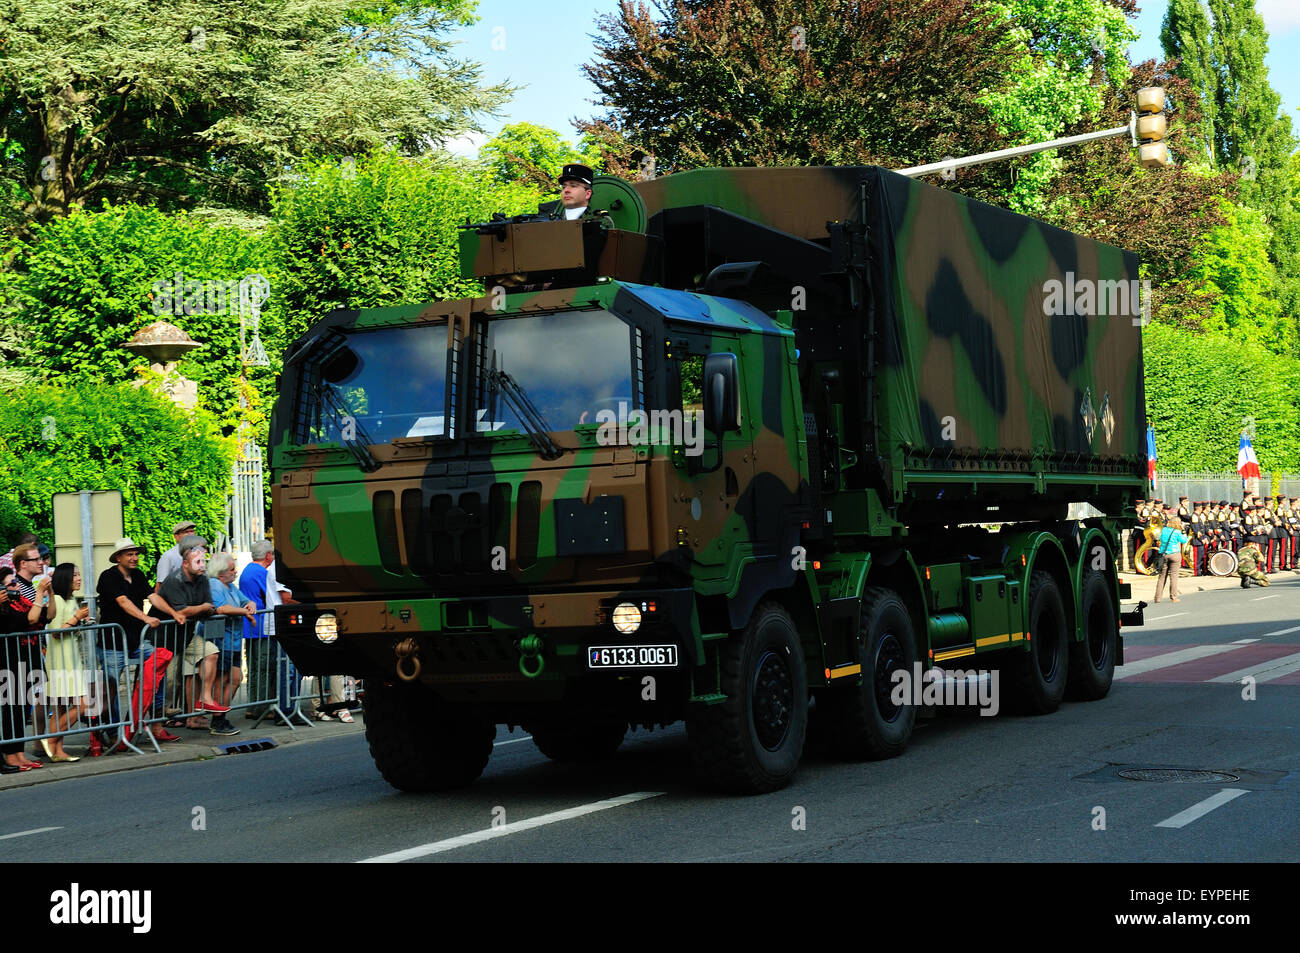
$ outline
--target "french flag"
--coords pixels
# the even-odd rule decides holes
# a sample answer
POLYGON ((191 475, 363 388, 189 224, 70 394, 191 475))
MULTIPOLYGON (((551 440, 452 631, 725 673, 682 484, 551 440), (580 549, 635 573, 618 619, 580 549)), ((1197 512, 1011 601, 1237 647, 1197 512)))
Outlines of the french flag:
POLYGON ((1242 479, 1259 478, 1261 474, 1259 464, 1249 438, 1243 434, 1240 439, 1239 450, 1237 461, 1237 469, 1242 479))
POLYGON ((1157 479, 1156 475, 1157 461, 1154 433, 1153 427, 1148 427, 1146 435, 1148 466, 1148 475, 1150 484, 1153 489, 1157 487, 1157 479))

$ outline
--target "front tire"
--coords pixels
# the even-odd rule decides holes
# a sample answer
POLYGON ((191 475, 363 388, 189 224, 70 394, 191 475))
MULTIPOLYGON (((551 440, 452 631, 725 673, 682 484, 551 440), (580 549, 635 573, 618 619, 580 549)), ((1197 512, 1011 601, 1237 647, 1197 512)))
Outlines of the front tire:
POLYGON ((1107 695, 1113 680, 1117 650, 1118 627, 1109 578, 1102 572, 1090 571, 1084 575, 1080 590, 1080 616, 1084 631, 1084 640, 1070 643, 1067 695, 1071 699, 1087 701, 1100 699, 1107 695))
POLYGON ((832 750, 839 756, 854 759, 878 760, 897 756, 905 750, 916 721, 916 706, 910 703, 911 691, 901 704, 896 703, 897 684, 894 673, 901 670, 908 674, 903 684, 909 686, 919 657, 911 616, 901 598, 891 590, 874 586, 863 594, 859 648, 862 671, 860 685, 829 689, 819 693, 818 705, 828 702, 827 726, 832 750))
POLYGON ((1019 654, 1009 666, 1011 705, 1013 710, 1023 714, 1047 714, 1056 711, 1064 697, 1069 671, 1069 639, 1071 632, 1060 591, 1053 577, 1045 571, 1034 571, 1031 577, 1028 599, 1029 607, 1029 649, 1019 654))
POLYGON ((802 647, 790 615, 776 602, 760 603, 743 633, 735 633, 718 649, 722 688, 726 701, 700 708, 686 717, 692 762, 697 776, 709 786, 738 793, 766 793, 788 786, 797 769, 806 737, 808 714, 807 676, 802 647))
POLYGON ((368 686, 363 698, 367 741, 372 757, 382 776, 394 787, 406 792, 430 792, 465 786, 480 776, 492 752, 495 727, 486 720, 445 704, 430 690, 422 686, 388 685, 376 681, 368 686))

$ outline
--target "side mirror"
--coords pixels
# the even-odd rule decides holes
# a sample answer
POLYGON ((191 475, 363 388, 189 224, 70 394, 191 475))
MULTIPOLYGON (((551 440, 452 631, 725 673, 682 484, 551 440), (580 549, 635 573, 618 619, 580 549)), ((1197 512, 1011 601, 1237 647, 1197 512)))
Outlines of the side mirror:
POLYGON ((733 352, 712 353, 706 357, 704 368, 703 416, 705 430, 720 437, 723 433, 740 429, 741 423, 737 356, 733 352))

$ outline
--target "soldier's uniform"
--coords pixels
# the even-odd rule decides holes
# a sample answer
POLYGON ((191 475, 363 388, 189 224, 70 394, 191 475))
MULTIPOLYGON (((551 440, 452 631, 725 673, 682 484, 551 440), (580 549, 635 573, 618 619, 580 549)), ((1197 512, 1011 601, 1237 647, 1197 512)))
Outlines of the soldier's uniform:
POLYGON ((1240 511, 1236 505, 1229 505, 1227 511, 1225 530, 1231 549, 1235 552, 1239 551, 1244 540, 1243 524, 1240 511))
POLYGON ((1189 525, 1192 550, 1192 570, 1193 576, 1205 575, 1204 562, 1208 545, 1208 534, 1207 525, 1205 521, 1202 502, 1197 502, 1190 518, 1189 525))
POLYGON ((1255 542, 1251 541, 1244 544, 1238 554, 1238 573, 1241 579, 1241 588, 1249 588, 1250 580, 1254 580, 1257 584, 1265 587, 1269 586, 1269 580, 1260 567, 1263 561, 1263 555, 1259 547, 1255 542))
POLYGON ((1142 498, 1137 498, 1134 503, 1135 519, 1135 526, 1129 533, 1127 552, 1129 568, 1136 570, 1136 554, 1143 541, 1145 530, 1149 522, 1149 510, 1146 501, 1142 498))
POLYGON ((1273 501, 1273 505, 1265 511, 1270 523, 1270 532, 1268 562, 1269 572, 1279 572, 1287 562, 1289 535, 1286 531, 1283 517, 1280 511, 1284 497, 1276 496, 1273 501))
POLYGON ((1191 516, 1191 511, 1187 496, 1183 495, 1179 497, 1179 501, 1176 512, 1179 519, 1183 521, 1185 526, 1189 523, 1191 516))
POLYGON ((1290 538, 1290 551, 1291 557, 1289 566, 1290 570, 1300 570, 1300 497, 1291 497, 1284 511, 1284 516, 1290 538))

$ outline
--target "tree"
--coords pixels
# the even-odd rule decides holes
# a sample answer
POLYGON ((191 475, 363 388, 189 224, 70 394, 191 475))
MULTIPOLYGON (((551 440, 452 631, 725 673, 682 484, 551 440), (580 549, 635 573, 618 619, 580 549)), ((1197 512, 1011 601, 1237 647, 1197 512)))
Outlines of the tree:
MULTIPOLYGON (((1101 113, 1105 89, 1124 83, 1129 71, 1125 49, 1137 36, 1126 20, 1125 9, 1107 0, 993 0, 991 5, 1009 24, 1018 50, 1006 65, 1006 80, 982 97, 1008 146, 1045 141, 1062 136, 1068 128, 1093 123, 1101 113)), ((1060 168, 1061 160, 1055 152, 1045 152, 1016 163, 1020 167, 1008 195, 1008 205, 1017 210, 1035 215, 1044 211, 1044 190, 1060 168)))
POLYGON ((85 204, 104 200, 157 201, 184 208, 206 203, 264 210, 268 184, 280 180, 297 157, 332 153, 354 154, 388 143, 411 155, 476 125, 477 114, 497 108, 511 90, 504 86, 482 87, 477 66, 452 59, 446 33, 454 24, 471 22, 467 0, 428 3, 408 0, 198 0, 184 4, 131 0, 6 0, 0 30, 0 151, 17 143, 23 170, 22 233, 85 204))
POLYGON ((1176 164, 1171 168, 1142 169, 1128 140, 1107 139, 1061 151, 1062 172, 1047 191, 1047 206, 1041 217, 1064 228, 1136 253, 1142 263, 1143 277, 1152 282, 1152 318, 1198 331, 1202 324, 1196 316, 1214 308, 1217 292, 1200 281, 1195 271, 1208 233, 1228 222, 1223 199, 1236 199, 1237 174, 1206 169, 1196 131, 1202 119, 1199 100, 1188 81, 1170 72, 1173 64, 1148 61, 1134 66, 1122 87, 1106 89, 1099 125, 1120 125, 1126 121, 1140 87, 1164 85, 1173 106, 1167 141, 1176 164))
MULTIPOLYGON (((599 91, 603 115, 575 124, 609 150, 605 168, 630 172, 651 155, 658 172, 727 165, 876 164, 896 167, 1003 146, 981 96, 1004 83, 1007 58, 1015 54, 1008 25, 979 0, 705 0, 657 4, 658 20, 649 8, 624 0, 618 12, 598 21, 597 58, 583 70, 599 91)), ((971 176, 971 191, 991 176, 985 171, 971 176)))
POLYGON ((479 159, 487 165, 495 182, 502 184, 519 183, 546 192, 555 191, 559 188, 555 178, 566 163, 581 163, 600 171, 599 151, 575 147, 562 137, 558 131, 528 122, 521 122, 504 126, 496 136, 486 142, 479 150, 479 159))
POLYGON ((468 218, 480 222, 499 210, 511 215, 535 210, 543 193, 526 186, 484 183, 473 164, 434 156, 407 158, 390 151, 377 151, 350 168, 325 159, 300 165, 297 180, 276 188, 274 197, 275 239, 283 278, 277 289, 286 312, 284 338, 288 343, 333 309, 384 306, 482 295, 482 283, 460 277, 458 226, 468 218))

